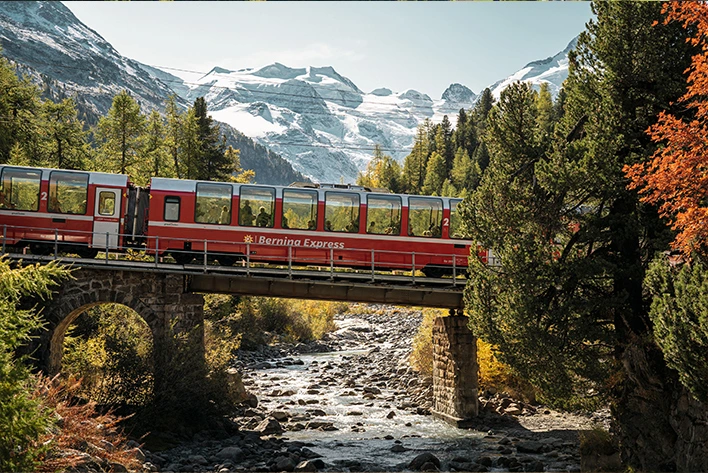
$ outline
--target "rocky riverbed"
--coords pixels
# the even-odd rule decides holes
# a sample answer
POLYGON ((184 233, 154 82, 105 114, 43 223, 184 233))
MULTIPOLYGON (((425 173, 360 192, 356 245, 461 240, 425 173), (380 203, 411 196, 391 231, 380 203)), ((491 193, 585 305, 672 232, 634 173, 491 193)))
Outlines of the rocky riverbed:
POLYGON ((222 436, 200 433, 191 442, 158 452, 146 452, 145 469, 155 471, 580 471, 580 460, 577 431, 608 423, 609 414, 579 415, 557 412, 542 406, 527 405, 500 394, 481 398, 481 414, 473 430, 456 429, 430 415, 432 392, 430 381, 419 376, 409 365, 411 342, 422 319, 421 311, 386 306, 354 305, 348 313, 337 316, 337 330, 316 343, 267 347, 255 352, 240 352, 238 363, 246 388, 256 396, 250 404, 242 406, 222 436))

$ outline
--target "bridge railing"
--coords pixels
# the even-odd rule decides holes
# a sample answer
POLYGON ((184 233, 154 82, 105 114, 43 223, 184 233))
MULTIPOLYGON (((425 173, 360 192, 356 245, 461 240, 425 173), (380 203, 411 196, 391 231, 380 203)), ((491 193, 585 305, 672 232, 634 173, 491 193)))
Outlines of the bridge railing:
MULTIPOLYGON (((274 265, 287 272, 290 279, 299 267, 316 267, 319 272, 328 271, 332 280, 337 272, 356 272, 370 275, 371 282, 375 282, 379 274, 392 271, 409 272, 412 284, 422 277, 416 274, 420 267, 420 261, 432 257, 450 259, 451 282, 453 286, 464 283, 457 280, 466 273, 466 257, 458 254, 448 254, 356 248, 313 248, 290 244, 273 244, 205 239, 197 240, 193 239, 169 237, 170 242, 189 242, 200 249, 189 250, 169 248, 169 253, 193 258, 196 262, 176 265, 192 269, 199 267, 205 272, 213 270, 216 262, 221 270, 232 265, 222 266, 223 261, 234 263, 236 258, 240 268, 250 275, 252 270, 262 268, 266 265, 274 265), (223 252, 209 249, 221 246, 245 249, 241 252, 223 252), (269 255, 259 251, 266 248, 270 250, 277 248, 281 250, 281 254, 269 255)), ((160 246, 160 237, 152 236, 144 237, 144 245, 119 245, 118 241, 125 241, 133 235, 64 229, 3 225, 1 250, 4 255, 11 248, 8 242, 17 239, 8 235, 22 234, 23 253, 28 247, 32 253, 61 260, 63 254, 79 254, 97 250, 100 254, 93 260, 103 260, 107 264, 114 260, 135 261, 154 261, 155 266, 169 264, 165 260, 165 248, 160 246), (84 243, 88 240, 95 241, 101 240, 102 246, 98 248, 89 247, 84 243), (48 240, 47 235, 54 235, 48 240)))

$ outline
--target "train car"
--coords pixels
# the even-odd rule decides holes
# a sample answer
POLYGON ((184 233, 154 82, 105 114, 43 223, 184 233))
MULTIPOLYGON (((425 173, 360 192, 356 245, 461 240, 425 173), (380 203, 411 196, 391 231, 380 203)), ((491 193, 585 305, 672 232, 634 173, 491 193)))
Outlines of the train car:
POLYGON ((0 165, 0 224, 6 246, 27 247, 35 254, 50 254, 56 251, 70 252, 85 257, 94 257, 99 250, 124 248, 130 243, 125 234, 133 232, 141 233, 142 229, 135 227, 133 220, 124 215, 128 208, 128 196, 136 192, 136 188, 130 184, 128 176, 103 173, 4 165, 0 165))
MULTIPOLYGON (((473 242, 460 238, 460 221, 456 208, 461 199, 397 194, 350 185, 328 184, 297 184, 288 187, 158 178, 153 178, 149 189, 133 186, 126 175, 4 165, 0 165, 0 221, 5 246, 28 247, 34 254, 73 253, 92 258, 101 250, 120 252, 130 248, 142 249, 159 257, 169 255, 182 265, 197 258, 229 266, 241 259, 258 263, 363 268, 375 270, 421 270, 428 276, 437 277, 443 274, 462 274, 473 242)), ((486 262, 489 252, 478 248, 478 256, 486 262)))
MULTIPOLYGON (((302 185, 289 187, 153 178, 150 187, 150 203, 147 232, 149 238, 148 252, 171 255, 178 263, 187 263, 196 258, 216 258, 220 264, 231 265, 238 259, 268 263, 369 268, 377 270, 421 270, 430 277, 465 271, 472 241, 460 238, 460 223, 456 208, 461 199, 393 194, 347 185, 302 185)), ((479 256, 485 260, 487 253, 480 249, 479 256)))

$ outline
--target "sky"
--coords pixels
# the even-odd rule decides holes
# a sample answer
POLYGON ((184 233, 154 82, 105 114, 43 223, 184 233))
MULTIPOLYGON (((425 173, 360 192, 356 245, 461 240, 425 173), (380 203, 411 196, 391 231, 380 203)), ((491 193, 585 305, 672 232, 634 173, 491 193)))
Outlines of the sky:
POLYGON ((460 83, 477 92, 520 69, 529 62, 555 55, 583 30, 592 16, 589 2, 562 1, 557 2, 185 2, 63 2, 81 21, 101 35, 121 54, 146 64, 188 70, 196 73, 168 71, 187 80, 195 80, 215 66, 233 70, 261 67, 276 62, 292 67, 331 66, 365 92, 384 86, 396 92, 415 89, 437 99, 451 83, 460 83))

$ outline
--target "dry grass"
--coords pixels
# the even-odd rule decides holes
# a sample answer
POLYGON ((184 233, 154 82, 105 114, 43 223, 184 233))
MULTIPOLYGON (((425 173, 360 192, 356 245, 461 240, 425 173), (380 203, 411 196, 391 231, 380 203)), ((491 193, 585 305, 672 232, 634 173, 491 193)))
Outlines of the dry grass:
POLYGON ((105 471, 113 471, 112 464, 117 463, 131 470, 139 469, 142 464, 138 457, 138 448, 128 447, 128 440, 117 424, 124 419, 109 413, 99 413, 94 402, 82 402, 75 396, 80 390, 80 381, 73 379, 66 380, 41 378, 36 395, 41 398, 46 407, 54 412, 57 419, 56 427, 41 440, 50 447, 49 452, 43 459, 42 464, 38 471, 45 472, 63 471, 87 463, 98 463, 105 471))

